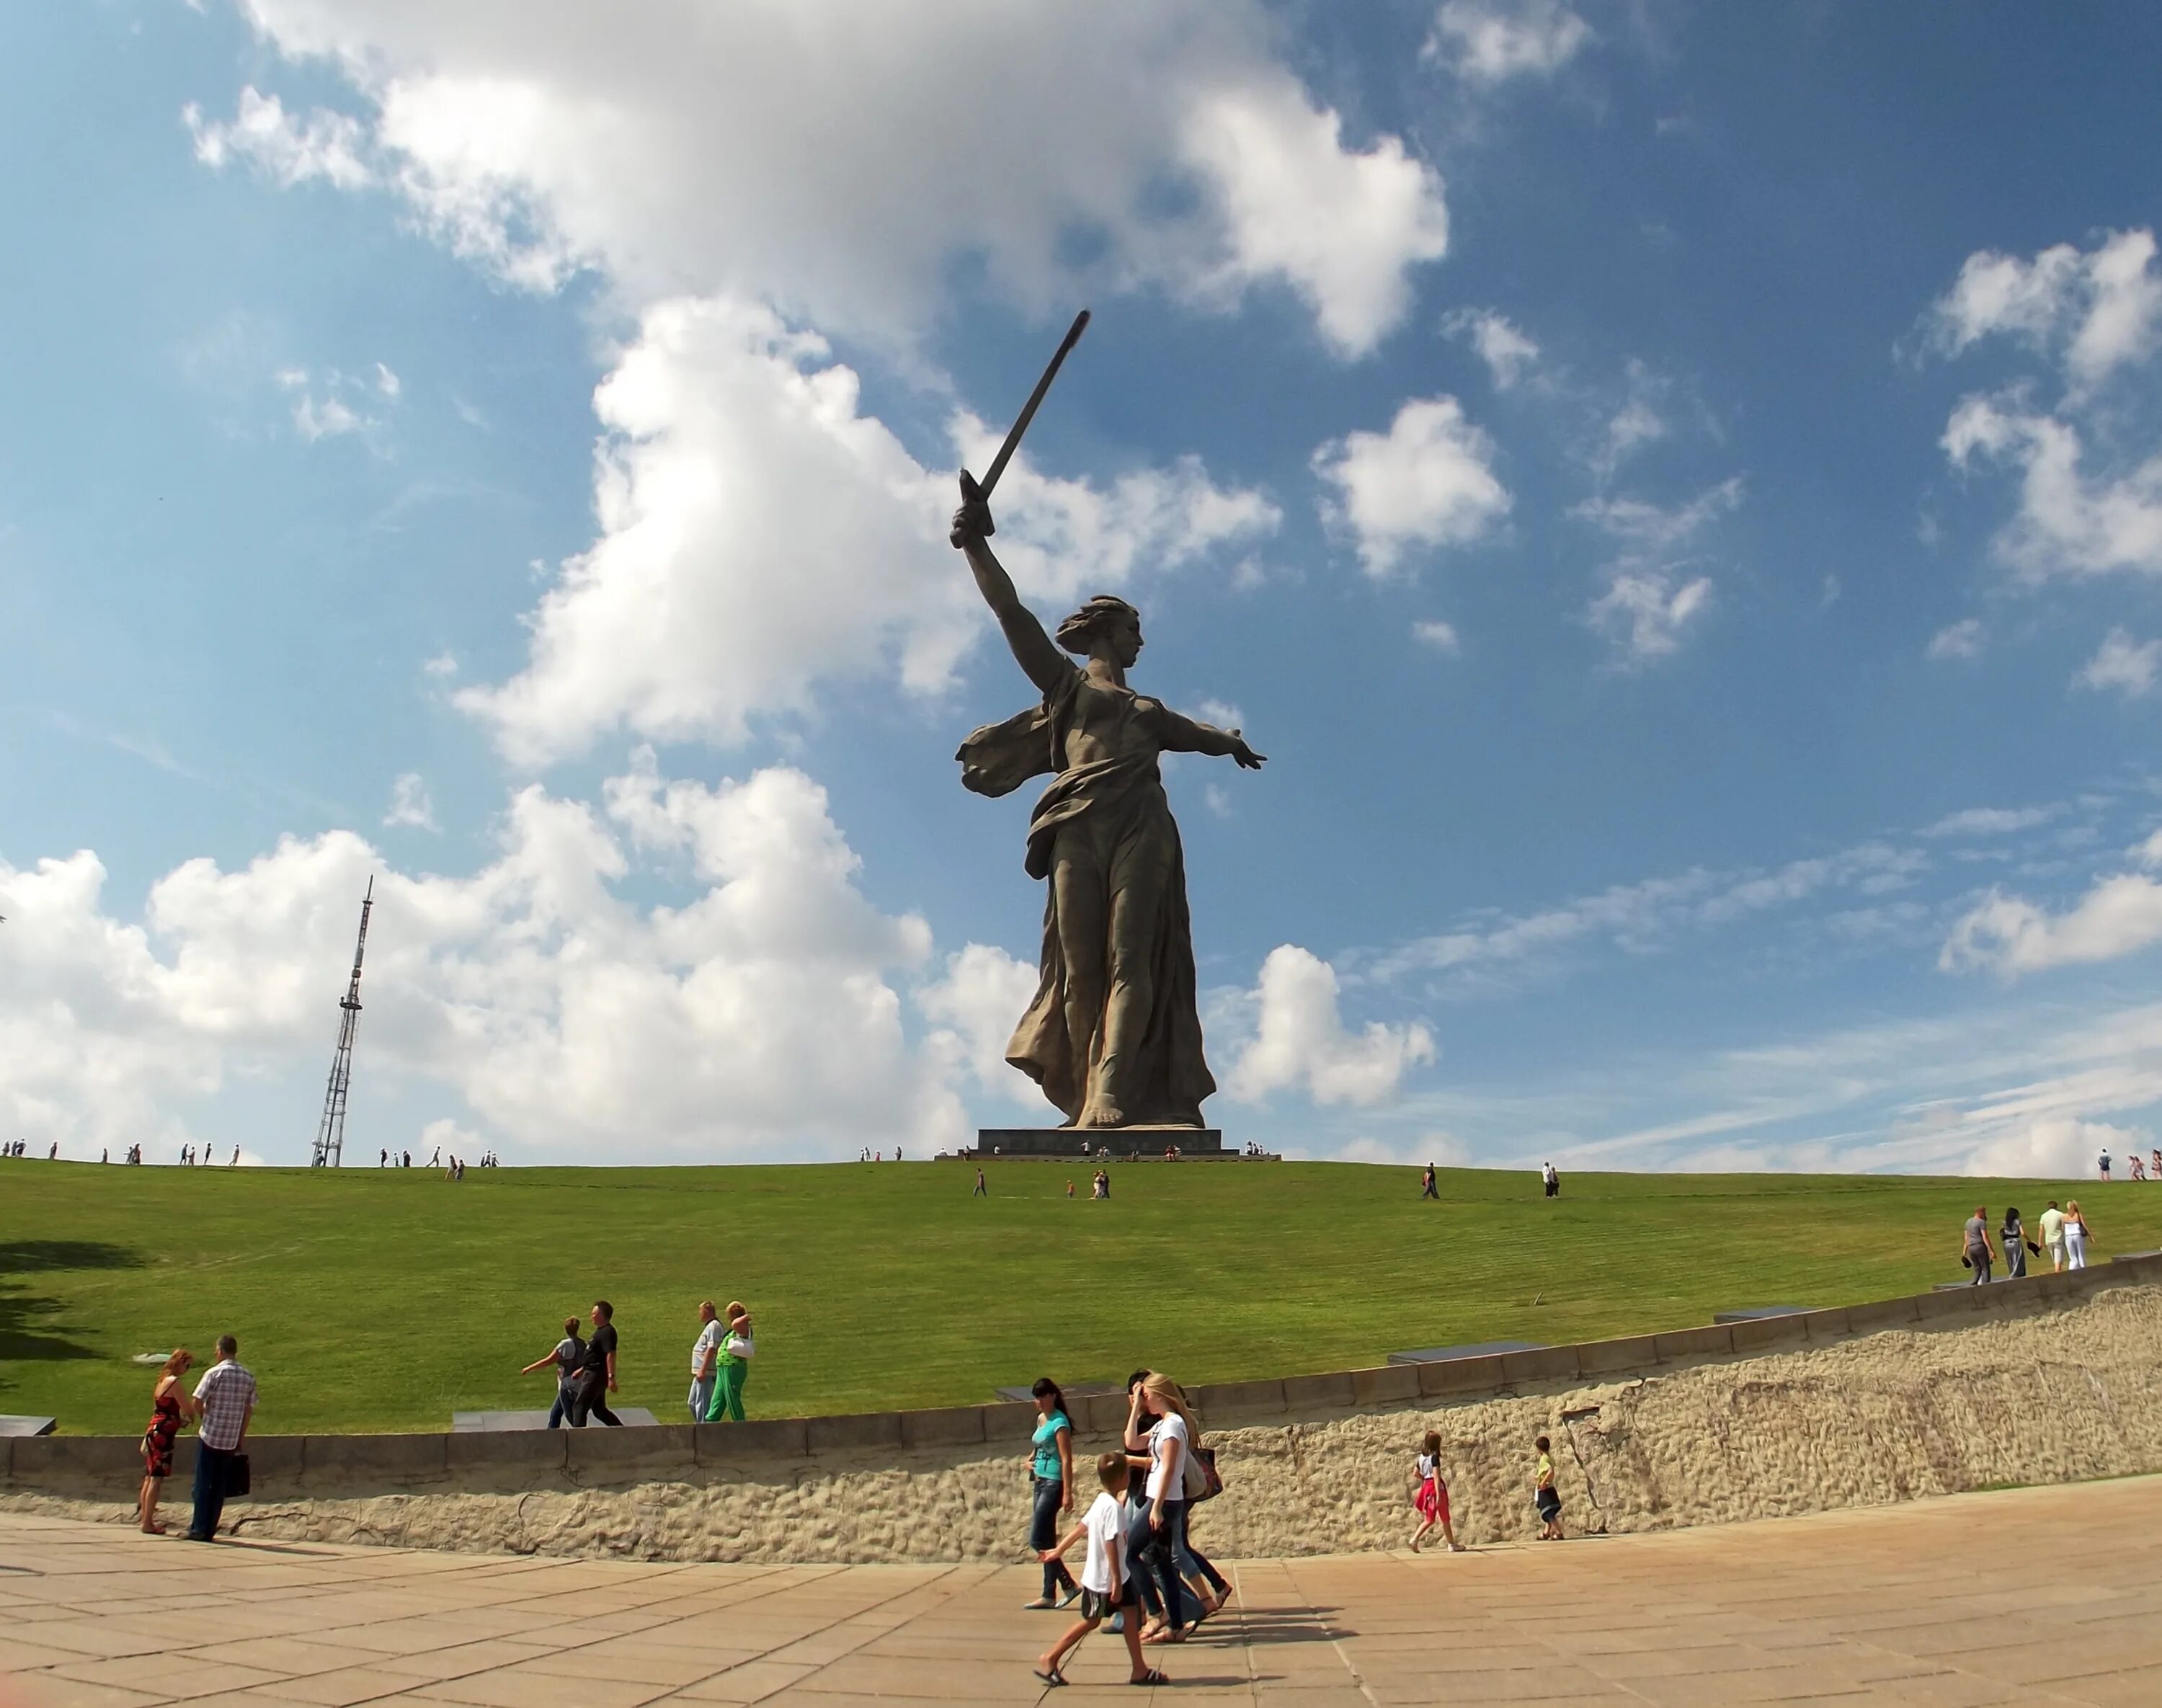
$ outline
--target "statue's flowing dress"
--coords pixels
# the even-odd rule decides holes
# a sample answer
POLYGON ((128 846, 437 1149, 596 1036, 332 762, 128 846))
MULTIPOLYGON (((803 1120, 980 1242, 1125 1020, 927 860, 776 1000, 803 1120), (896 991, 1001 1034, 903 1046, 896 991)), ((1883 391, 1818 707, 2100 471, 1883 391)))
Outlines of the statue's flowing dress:
MULTIPOLYGON (((1121 893, 1136 888, 1156 891, 1150 940, 1134 948, 1148 967, 1152 1000, 1139 1046, 1120 1067, 1118 1093, 1126 1126, 1202 1126, 1201 1102, 1216 1089, 1204 1055, 1182 846, 1157 768, 1162 750, 1189 745, 1178 733, 1193 727, 1160 703, 1073 668, 1037 707, 971 734, 959 750, 964 786, 985 796, 1003 797, 1034 776, 1058 774, 1036 806, 1028 829, 1026 867, 1031 877, 1048 880, 1039 988, 1008 1044, 1006 1059, 1037 1081, 1070 1126, 1082 1121, 1094 1062, 1081 1059, 1066 1020, 1068 974, 1061 930, 1058 872, 1101 888, 1100 917, 1110 936, 1121 893), (1116 756, 1068 765, 1068 734, 1084 722, 1116 756)), ((1118 966, 1110 942, 1103 953, 1107 999, 1118 966)), ((1099 1016, 1089 1051, 1101 1052, 1105 1033, 1099 1016)))

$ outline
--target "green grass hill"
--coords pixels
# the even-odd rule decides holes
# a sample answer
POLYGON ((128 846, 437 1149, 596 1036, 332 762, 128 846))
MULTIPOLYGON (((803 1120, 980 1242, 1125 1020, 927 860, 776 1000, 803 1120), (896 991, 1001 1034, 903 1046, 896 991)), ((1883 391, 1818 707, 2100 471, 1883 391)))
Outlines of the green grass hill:
POLYGON ((698 1300, 739 1298, 753 1307, 760 1350, 747 1397, 753 1417, 974 1402, 1047 1371, 1068 1382, 1112 1380, 1144 1362, 1195 1382, 1371 1366, 1397 1349, 1511 1338, 1548 1344, 1700 1324, 1722 1308, 1861 1302, 1956 1278, 1959 1226, 1977 1201, 1998 1216, 2008 1197, 2033 1221, 2050 1198, 2081 1197, 2095 1226, 2099 1256, 2162 1246, 2162 1187, 1864 1176, 1568 1174, 1560 1199, 1544 1201, 1532 1172, 1444 1171, 1439 1204, 1419 1200, 1416 1170, 1324 1163, 1115 1163, 1112 1200, 1089 1202, 1085 1167, 1042 1162, 991 1162, 988 1199, 973 1199, 965 1163, 473 1171, 457 1186, 431 1173, 107 1167, 0 1162, 0 1412, 53 1413, 67 1433, 133 1434, 144 1424, 154 1376, 130 1357, 235 1332, 264 1390, 258 1429, 276 1434, 447 1428, 452 1409, 546 1404, 550 1379, 516 1373, 553 1345, 561 1318, 607 1296, 623 1338, 620 1400, 681 1421, 698 1300))

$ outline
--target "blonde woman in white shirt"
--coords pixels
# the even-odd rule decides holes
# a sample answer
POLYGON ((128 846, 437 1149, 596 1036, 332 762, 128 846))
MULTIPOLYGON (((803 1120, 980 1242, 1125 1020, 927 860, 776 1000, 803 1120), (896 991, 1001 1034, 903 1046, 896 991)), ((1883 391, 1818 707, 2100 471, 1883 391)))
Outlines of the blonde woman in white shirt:
POLYGON ((1160 1640, 1181 1643, 1187 1637, 1176 1554, 1183 1544, 1187 1512, 1185 1480, 1187 1460, 1200 1432, 1178 1383, 1159 1372, 1151 1372, 1135 1387, 1124 1443, 1130 1455, 1147 1455, 1146 1532, 1136 1526, 1136 1537, 1143 1538, 1136 1565, 1152 1573, 1163 1601, 1165 1624, 1160 1640))
POLYGON ((2087 1266, 2087 1254, 2091 1231, 2077 1200, 2067 1200, 2063 1229, 2067 1252, 2068 1267, 2073 1270, 2084 1270, 2087 1266))

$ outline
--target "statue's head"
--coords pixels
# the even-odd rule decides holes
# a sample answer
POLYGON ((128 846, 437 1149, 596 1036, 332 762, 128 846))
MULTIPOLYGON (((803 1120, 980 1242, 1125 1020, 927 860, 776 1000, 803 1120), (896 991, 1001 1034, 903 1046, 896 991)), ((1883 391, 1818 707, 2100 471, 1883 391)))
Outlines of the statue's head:
POLYGON ((1060 623, 1056 634, 1057 643, 1069 652, 1084 656, 1109 656, 1122 670, 1133 665, 1143 645, 1139 611, 1130 603, 1114 596, 1099 594, 1060 623))

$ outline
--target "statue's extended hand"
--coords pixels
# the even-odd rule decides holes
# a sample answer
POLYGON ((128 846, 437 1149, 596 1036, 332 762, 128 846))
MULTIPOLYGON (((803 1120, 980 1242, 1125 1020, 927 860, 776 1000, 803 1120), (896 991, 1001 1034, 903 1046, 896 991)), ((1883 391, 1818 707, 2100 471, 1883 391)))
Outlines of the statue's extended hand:
POLYGON ((1234 730, 1234 745, 1230 755, 1240 768, 1259 770, 1266 762, 1266 756, 1255 752, 1246 742, 1234 730))
POLYGON ((965 548, 971 540, 981 540, 995 532, 987 500, 972 476, 964 469, 959 477, 963 502, 953 515, 949 533, 950 543, 957 548, 965 548))

